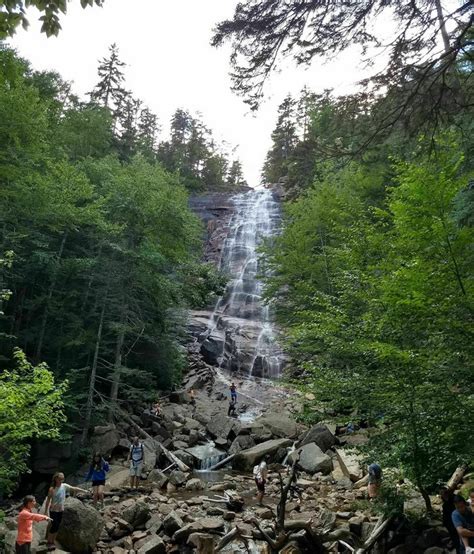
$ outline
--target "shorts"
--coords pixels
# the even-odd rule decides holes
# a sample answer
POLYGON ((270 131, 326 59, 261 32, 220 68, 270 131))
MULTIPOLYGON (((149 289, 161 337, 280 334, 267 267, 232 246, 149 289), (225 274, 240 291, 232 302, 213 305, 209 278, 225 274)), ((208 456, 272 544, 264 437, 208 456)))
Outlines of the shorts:
POLYGON ((264 480, 260 480, 256 478, 255 477, 255 481, 258 491, 264 493, 265 491, 265 485, 266 481, 264 480))
POLYGON ((59 529, 63 516, 63 512, 60 512, 50 511, 50 517, 52 520, 49 532, 53 534, 57 533, 59 529))
POLYGON ((15 543, 15 554, 30 554, 31 552, 31 543, 25 543, 21 545, 20 545, 17 543, 15 543))
POLYGON ((142 470, 143 466, 143 462, 135 462, 131 461, 130 464, 130 476, 135 477, 141 477, 142 470))
POLYGON ((95 487, 101 486, 105 486, 105 480, 93 480, 92 482, 92 486, 95 487))

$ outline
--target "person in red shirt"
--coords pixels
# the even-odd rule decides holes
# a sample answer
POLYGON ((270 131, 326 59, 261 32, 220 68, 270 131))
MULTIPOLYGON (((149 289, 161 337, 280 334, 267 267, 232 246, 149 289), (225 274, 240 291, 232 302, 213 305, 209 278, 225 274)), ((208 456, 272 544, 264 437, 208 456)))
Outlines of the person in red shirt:
POLYGON ((24 497, 22 508, 18 516, 18 527, 15 548, 16 554, 30 554, 33 535, 33 522, 46 521, 44 520, 51 521, 51 518, 45 515, 34 513, 32 511, 36 505, 36 500, 34 496, 29 495, 24 497))

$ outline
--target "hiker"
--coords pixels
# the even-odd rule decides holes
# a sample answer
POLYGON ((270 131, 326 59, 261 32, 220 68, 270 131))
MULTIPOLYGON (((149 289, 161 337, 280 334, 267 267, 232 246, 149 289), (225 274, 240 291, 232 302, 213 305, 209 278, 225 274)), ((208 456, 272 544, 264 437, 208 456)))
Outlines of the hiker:
POLYGON ((36 500, 34 496, 29 495, 24 497, 21 510, 18 516, 18 527, 15 548, 15 554, 30 554, 31 550, 31 545, 33 537, 33 522, 46 521, 52 521, 49 516, 31 512, 36 506, 36 500))
POLYGON ((92 460, 88 473, 86 477, 86 482, 92 479, 93 504, 96 505, 100 501, 102 509, 104 507, 104 489, 106 478, 106 474, 109 470, 109 464, 104 459, 100 453, 95 453, 92 460))
POLYGON ((459 552, 460 539, 451 517, 455 509, 454 500, 454 494, 453 490, 445 486, 440 489, 440 497, 442 501, 442 521, 444 526, 448 532, 456 552, 459 552))
POLYGON ((127 459, 130 463, 130 485, 133 490, 133 488, 137 489, 139 484, 140 479, 143 467, 145 461, 144 448, 143 444, 139 442, 139 437, 135 436, 132 441, 127 459))
POLYGON ((236 386, 234 382, 233 381, 230 387, 229 386, 231 395, 231 401, 237 402, 237 395, 236 386))
POLYGON ((467 547, 474 547, 474 516, 466 501, 462 495, 455 495, 453 498, 455 509, 452 514, 452 522, 458 533, 460 540, 459 554, 465 554, 467 547))
POLYGON ((49 552, 55 550, 55 539, 60 527, 63 515, 65 502, 67 493, 74 492, 81 492, 87 494, 86 490, 76 487, 64 483, 64 474, 60 472, 53 474, 51 486, 50 486, 45 506, 45 512, 51 518, 51 522, 47 536, 47 548, 49 552))
POLYGON ((379 464, 373 463, 368 466, 368 492, 369 500, 374 500, 378 496, 381 484, 382 478, 382 470, 379 464))
POLYGON ((236 411, 236 403, 233 399, 229 404, 228 413, 227 415, 230 417, 235 417, 237 416, 236 411))
POLYGON ((189 392, 190 400, 190 404, 193 406, 194 410, 196 406, 196 401, 194 388, 193 390, 192 388, 189 392))
POLYGON ((156 401, 151 410, 152 415, 153 415, 156 417, 161 417, 162 413, 161 407, 158 401, 156 401))
POLYGON ((262 506, 263 504, 263 499, 265 492, 265 486, 268 474, 267 461, 267 456, 258 464, 253 468, 253 473, 255 481, 257 488, 257 500, 259 505, 262 506))

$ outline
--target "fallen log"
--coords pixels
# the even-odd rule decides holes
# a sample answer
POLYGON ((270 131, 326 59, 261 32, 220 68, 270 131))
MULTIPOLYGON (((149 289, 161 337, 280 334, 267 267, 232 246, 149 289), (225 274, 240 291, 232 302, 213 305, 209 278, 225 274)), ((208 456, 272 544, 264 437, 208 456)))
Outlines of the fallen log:
POLYGON ((368 478, 369 478, 368 474, 366 475, 354 483, 353 488, 354 489, 359 489, 363 487, 364 486, 368 485, 368 478))
POLYGON ((464 464, 456 468, 456 469, 448 481, 446 485, 448 489, 453 490, 455 490, 459 484, 462 480, 468 468, 468 464, 464 464))
POLYGON ((220 551, 231 542, 238 539, 242 541, 247 549, 248 551, 249 547, 248 541, 254 538, 243 534, 240 528, 236 526, 223 537, 221 539, 217 545, 215 551, 218 552, 220 551))
POLYGON ((213 471, 218 469, 222 467, 232 460, 235 456, 235 454, 233 454, 225 458, 219 462, 210 467, 207 471, 213 471))
POLYGON ((363 544, 362 546, 355 551, 355 554, 365 554, 377 541, 384 533, 391 522, 391 518, 384 519, 382 515, 378 520, 374 529, 371 534, 363 544))

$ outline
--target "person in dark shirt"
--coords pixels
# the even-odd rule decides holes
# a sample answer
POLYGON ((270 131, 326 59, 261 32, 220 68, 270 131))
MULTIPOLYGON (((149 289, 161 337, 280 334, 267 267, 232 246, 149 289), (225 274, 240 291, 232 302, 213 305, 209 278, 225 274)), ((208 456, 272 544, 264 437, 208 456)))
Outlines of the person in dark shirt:
POLYGON ((465 499, 460 495, 456 495, 453 497, 455 508, 451 516, 453 524, 456 529, 460 539, 460 548, 459 550, 460 554, 465 554, 467 546, 474 547, 474 516, 465 499))
POLYGON ((455 509, 454 500, 454 493, 451 488, 446 487, 442 487, 440 491, 440 495, 442 502, 442 519, 444 527, 446 528, 449 534, 454 547, 459 554, 460 539, 451 517, 455 509))

